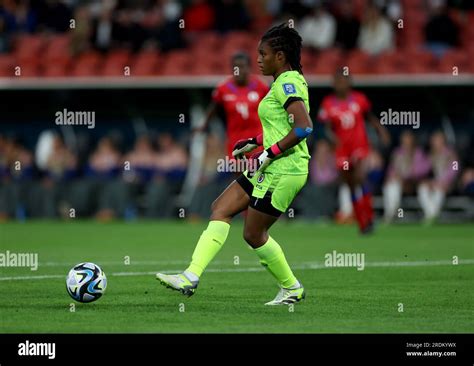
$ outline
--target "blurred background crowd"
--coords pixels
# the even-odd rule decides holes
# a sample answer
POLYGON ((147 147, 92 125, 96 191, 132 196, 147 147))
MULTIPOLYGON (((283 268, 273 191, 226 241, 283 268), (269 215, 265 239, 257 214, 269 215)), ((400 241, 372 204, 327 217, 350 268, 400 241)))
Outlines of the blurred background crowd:
MULTIPOLYGON (((225 157, 225 144, 218 133, 212 132, 207 136, 206 149, 198 184, 191 200, 185 207, 180 203, 179 197, 188 166, 188 141, 184 138, 178 139, 168 132, 150 133, 137 137, 132 147, 125 150, 119 133, 112 133, 99 139, 84 155, 74 152, 65 145, 61 134, 53 131, 45 131, 39 136, 34 152, 27 148, 16 137, 0 136, 0 219, 35 217, 76 217, 93 216, 100 220, 116 218, 132 219, 138 216, 146 217, 177 218, 181 207, 185 209, 182 218, 206 219, 210 212, 210 204, 236 175, 229 172, 219 172, 217 160, 225 157)), ((464 211, 464 219, 472 219, 472 199, 474 195, 474 155, 472 149, 459 154, 448 142, 442 131, 436 131, 427 136, 427 145, 420 144, 412 129, 402 131, 388 156, 374 148, 366 162, 371 187, 378 197, 377 212, 388 222, 401 218, 399 208, 416 210, 415 218, 430 220, 438 218, 445 203, 445 196, 461 198, 450 207, 464 211)), ((292 212, 300 218, 315 219, 335 219, 340 222, 351 222, 352 210, 348 188, 341 186, 332 145, 321 136, 309 140, 312 153, 309 181, 292 207, 292 212)))
POLYGON ((343 62, 355 72, 372 73, 408 73, 452 72, 453 63, 463 72, 473 71, 474 41, 474 2, 466 0, 258 0, 5 0, 0 3, 0 76, 16 76, 14 66, 21 65, 21 76, 63 76, 124 75, 124 67, 130 67, 130 74, 135 76, 154 75, 222 74, 226 69, 228 57, 238 48, 253 54, 258 37, 271 25, 291 19, 303 37, 304 43, 303 63, 306 73, 331 73, 332 65, 343 62), (203 62, 195 63, 196 58, 203 62))

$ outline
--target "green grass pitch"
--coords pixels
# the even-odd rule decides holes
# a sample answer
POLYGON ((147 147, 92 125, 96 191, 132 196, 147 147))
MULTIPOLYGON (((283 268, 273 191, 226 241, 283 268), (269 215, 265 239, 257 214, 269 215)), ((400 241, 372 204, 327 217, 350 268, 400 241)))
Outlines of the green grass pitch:
POLYGON ((199 288, 193 297, 187 298, 163 287, 155 280, 154 272, 185 269, 199 235, 205 227, 205 223, 139 221, 130 223, 101 224, 90 221, 64 222, 37 221, 0 224, 0 252, 36 252, 39 256, 39 268, 35 271, 25 268, 0 267, 0 333, 56 332, 63 333, 125 332, 137 333, 162 332, 194 333, 198 332, 319 333, 403 333, 474 332, 474 225, 443 225, 424 227, 412 225, 380 226, 372 237, 360 237, 354 227, 314 224, 288 220, 277 223, 272 230, 272 235, 284 249, 289 263, 307 291, 306 301, 293 307, 264 307, 264 303, 274 297, 278 289, 273 279, 259 264, 256 256, 242 240, 242 222, 236 222, 232 227, 226 244, 202 278, 199 288), (65 288, 65 277, 71 266, 84 261, 91 261, 101 266, 109 279, 106 294, 96 302, 87 304, 76 303, 68 295, 65 288), (324 268, 325 254, 334 251, 341 253, 364 253, 366 268, 360 272, 355 268, 324 268), (453 256, 459 257, 459 264, 453 264, 453 256), (126 265, 125 257, 130 257, 130 264, 126 265), (71 311, 71 303, 75 304, 75 312, 71 311))

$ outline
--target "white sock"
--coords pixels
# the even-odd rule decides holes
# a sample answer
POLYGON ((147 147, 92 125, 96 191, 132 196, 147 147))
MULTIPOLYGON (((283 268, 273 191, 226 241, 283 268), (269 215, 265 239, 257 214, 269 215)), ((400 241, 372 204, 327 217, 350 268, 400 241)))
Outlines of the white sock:
POLYGON ((428 219, 432 218, 432 213, 433 211, 432 204, 430 196, 430 191, 427 184, 420 184, 418 188, 418 197, 420 205, 421 206, 424 213, 425 218, 428 219))
POLYGON ((339 210, 346 216, 350 216, 352 213, 353 208, 352 207, 352 203, 350 191, 348 184, 344 184, 340 186, 338 194, 339 198, 339 210))
POLYGON ((187 278, 192 282, 196 282, 199 281, 199 277, 195 274, 193 272, 185 271, 184 270, 183 275, 187 278))
POLYGON ((443 190, 437 188, 433 190, 432 203, 432 213, 433 217, 435 217, 439 216, 444 200, 445 194, 443 190))
POLYGON ((401 198, 402 194, 402 187, 400 182, 396 180, 391 181, 386 183, 383 188, 384 213, 385 218, 389 220, 392 219, 400 205, 401 198))
POLYGON ((297 289, 301 287, 301 284, 298 280, 294 285, 289 288, 290 289, 297 289))

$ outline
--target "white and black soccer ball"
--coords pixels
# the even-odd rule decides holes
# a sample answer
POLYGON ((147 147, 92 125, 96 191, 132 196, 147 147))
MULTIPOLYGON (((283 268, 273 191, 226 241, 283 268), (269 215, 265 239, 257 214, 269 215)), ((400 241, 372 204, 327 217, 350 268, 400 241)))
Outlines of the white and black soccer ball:
POLYGON ((92 302, 100 298, 106 290, 107 283, 107 279, 105 274, 99 266, 93 263, 85 262, 76 265, 70 270, 66 280, 66 285, 69 295, 76 301, 85 303, 92 302))

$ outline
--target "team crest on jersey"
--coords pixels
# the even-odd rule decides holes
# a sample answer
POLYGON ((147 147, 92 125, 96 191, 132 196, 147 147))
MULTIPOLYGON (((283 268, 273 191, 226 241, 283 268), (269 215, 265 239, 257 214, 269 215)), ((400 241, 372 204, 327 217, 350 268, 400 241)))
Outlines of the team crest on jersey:
POLYGON ((286 83, 282 85, 284 90, 285 95, 294 94, 296 93, 296 89, 294 84, 290 83, 286 83))
POLYGON ((351 102, 349 106, 352 111, 356 113, 359 112, 360 107, 359 106, 357 103, 351 102))
POLYGON ((265 178, 264 173, 261 173, 258 178, 257 181, 258 183, 262 183, 263 182, 265 178))

